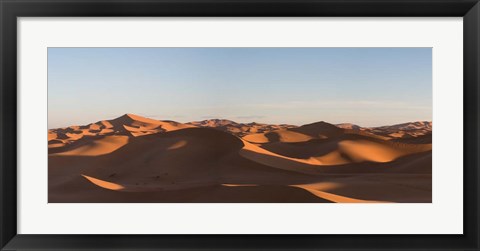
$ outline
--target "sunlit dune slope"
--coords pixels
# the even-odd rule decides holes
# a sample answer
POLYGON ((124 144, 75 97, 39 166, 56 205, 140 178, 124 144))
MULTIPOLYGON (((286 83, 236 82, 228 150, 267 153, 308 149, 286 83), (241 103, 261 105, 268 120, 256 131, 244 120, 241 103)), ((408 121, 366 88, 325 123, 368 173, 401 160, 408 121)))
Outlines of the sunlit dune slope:
POLYGON ((73 143, 66 145, 61 148, 51 149, 50 152, 52 156, 61 155, 84 156, 95 156, 107 154, 112 152, 127 144, 129 140, 129 136, 115 135, 109 136, 102 136, 90 139, 86 139, 73 143), (58 151, 58 153, 55 152, 58 151))
POLYGON ((356 132, 364 135, 371 136, 373 135, 379 138, 387 140, 394 140, 406 143, 427 143, 431 143, 432 123, 431 121, 414 121, 416 122, 411 122, 393 125, 376 127, 363 127, 356 125, 348 123, 336 124, 337 127, 356 132), (423 137, 423 141, 418 139, 423 137), (428 142, 428 138, 431 140, 428 142))

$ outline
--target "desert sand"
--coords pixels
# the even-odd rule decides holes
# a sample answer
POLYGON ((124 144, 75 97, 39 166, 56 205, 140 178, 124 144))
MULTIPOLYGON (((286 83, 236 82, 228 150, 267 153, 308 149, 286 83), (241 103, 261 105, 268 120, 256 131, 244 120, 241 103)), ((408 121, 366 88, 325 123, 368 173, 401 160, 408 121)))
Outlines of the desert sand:
POLYGON ((431 203, 432 196, 432 123, 423 121, 371 128, 346 123, 337 125, 321 122, 298 126, 284 124, 278 125, 254 123, 239 123, 228 120, 216 119, 184 123, 156 120, 129 114, 114 119, 101 121, 87 125, 53 129, 48 131, 48 203, 125 203, 198 202, 305 203, 325 203, 329 202, 346 203, 431 203))

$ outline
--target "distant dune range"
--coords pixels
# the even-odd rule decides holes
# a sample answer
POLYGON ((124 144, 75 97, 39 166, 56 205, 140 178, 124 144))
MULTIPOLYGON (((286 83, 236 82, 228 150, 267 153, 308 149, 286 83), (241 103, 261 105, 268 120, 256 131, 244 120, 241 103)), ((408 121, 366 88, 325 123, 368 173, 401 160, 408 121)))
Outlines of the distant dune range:
POLYGON ((127 114, 115 119, 101 121, 84 126, 75 126, 48 130, 49 163, 48 168, 49 202, 140 202, 145 203, 168 202, 256 202, 263 203, 280 202, 333 202, 348 203, 401 202, 432 202, 432 122, 414 122, 390 126, 366 128, 351 124, 334 125, 324 122, 319 122, 301 126, 250 123, 246 124, 216 119, 186 123, 150 119, 131 114, 127 114))

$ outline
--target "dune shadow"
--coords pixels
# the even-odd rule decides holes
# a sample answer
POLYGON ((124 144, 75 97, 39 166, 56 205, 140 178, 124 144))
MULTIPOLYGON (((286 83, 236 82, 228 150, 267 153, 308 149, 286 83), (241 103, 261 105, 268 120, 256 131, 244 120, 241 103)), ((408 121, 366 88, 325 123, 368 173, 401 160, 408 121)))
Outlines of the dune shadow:
POLYGON ((265 149, 274 153, 293 158, 307 159, 311 157, 319 157, 327 154, 337 149, 338 149, 338 140, 326 139, 312 139, 307 141, 301 142, 276 142, 264 144, 263 143, 261 147, 265 149))
POLYGON ((278 133, 274 132, 269 132, 265 134, 265 136, 268 140, 268 142, 276 142, 280 141, 280 135, 278 133))
POLYGON ((238 186, 210 185, 191 187, 183 189, 153 191, 149 190, 144 191, 137 189, 134 191, 109 189, 99 186, 85 179, 81 180, 76 179, 75 182, 69 183, 64 189, 70 192, 66 193, 58 190, 49 192, 49 203, 135 203, 332 203, 332 201, 319 197, 303 189, 295 187, 279 185, 258 185, 238 186))
POLYGON ((324 191, 335 195, 367 201, 381 201, 398 202, 421 203, 431 203, 432 201, 431 175, 415 174, 374 174, 376 175, 357 176, 347 177, 349 178, 334 179, 338 186, 332 187, 324 191))
POLYGON ((332 201, 319 197, 303 189, 295 187, 278 185, 257 185, 253 186, 249 185, 249 186, 213 186, 208 193, 199 196, 192 200, 192 202, 219 203, 332 203, 332 201))

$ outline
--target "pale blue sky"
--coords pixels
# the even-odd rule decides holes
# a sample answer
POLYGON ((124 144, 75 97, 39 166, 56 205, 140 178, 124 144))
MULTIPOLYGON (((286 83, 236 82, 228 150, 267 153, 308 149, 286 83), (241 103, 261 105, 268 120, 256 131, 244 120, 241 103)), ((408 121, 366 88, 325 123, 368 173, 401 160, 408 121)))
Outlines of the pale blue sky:
POLYGON ((299 125, 320 121, 335 123, 349 122, 365 126, 376 126, 421 120, 432 120, 432 48, 48 48, 48 127, 53 128, 74 125, 81 125, 105 119, 112 119, 128 112, 156 119, 186 122, 214 118, 223 118, 243 122, 283 123, 299 125))

